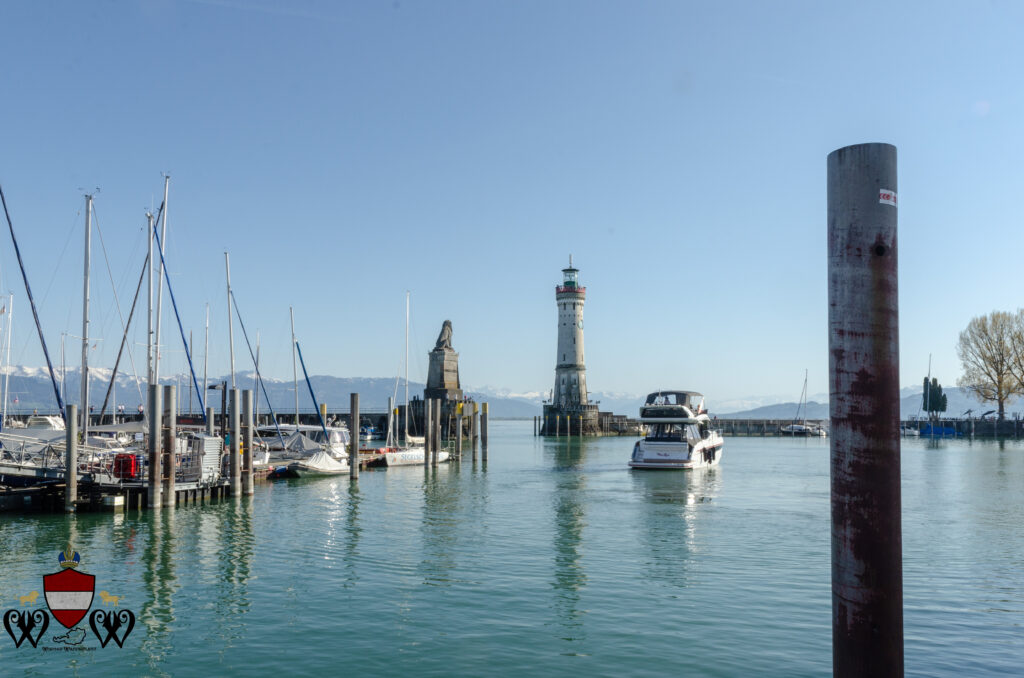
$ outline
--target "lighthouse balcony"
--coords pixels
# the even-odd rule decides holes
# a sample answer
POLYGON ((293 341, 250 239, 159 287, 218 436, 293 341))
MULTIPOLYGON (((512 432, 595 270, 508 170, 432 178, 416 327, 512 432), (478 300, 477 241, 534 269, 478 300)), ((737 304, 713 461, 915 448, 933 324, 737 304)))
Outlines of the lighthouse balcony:
POLYGON ((574 285, 556 285, 556 294, 574 293, 583 296, 586 292, 586 287, 582 287, 574 285))

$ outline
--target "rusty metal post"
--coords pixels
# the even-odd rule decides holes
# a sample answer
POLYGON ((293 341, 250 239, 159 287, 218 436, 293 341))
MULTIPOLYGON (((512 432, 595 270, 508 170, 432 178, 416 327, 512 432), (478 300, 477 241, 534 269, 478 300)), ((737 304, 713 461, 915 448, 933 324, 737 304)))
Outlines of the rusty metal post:
POLYGON ((845 147, 832 152, 827 159, 831 481, 831 542, 833 633, 833 672, 835 676, 903 676, 904 666, 900 472, 898 302, 897 285, 897 151, 893 145, 874 143, 845 147))
POLYGON ((176 386, 172 384, 163 386, 163 407, 164 411, 162 431, 163 445, 163 506, 170 508, 176 507, 176 425, 177 415, 176 386))

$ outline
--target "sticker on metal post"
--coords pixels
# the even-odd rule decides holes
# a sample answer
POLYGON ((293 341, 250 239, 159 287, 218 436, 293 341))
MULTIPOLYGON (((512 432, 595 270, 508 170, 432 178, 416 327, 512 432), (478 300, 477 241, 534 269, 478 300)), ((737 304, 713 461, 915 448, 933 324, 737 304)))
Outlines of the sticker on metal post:
POLYGON ((883 204, 888 204, 897 207, 897 192, 886 189, 880 189, 879 194, 879 202, 883 204))

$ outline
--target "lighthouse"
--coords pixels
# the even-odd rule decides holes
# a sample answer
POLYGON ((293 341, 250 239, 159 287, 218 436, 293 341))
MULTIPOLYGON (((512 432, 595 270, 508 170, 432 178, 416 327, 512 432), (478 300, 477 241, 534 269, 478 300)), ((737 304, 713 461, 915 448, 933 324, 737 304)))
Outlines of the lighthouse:
POLYGON ((584 327, 583 312, 587 289, 579 284, 579 270, 573 267, 571 254, 568 268, 562 269, 563 280, 555 289, 558 324, 558 335, 554 386, 550 403, 545 405, 543 431, 545 435, 591 435, 597 433, 598 418, 597 405, 590 405, 586 382, 586 371, 584 355, 584 327))

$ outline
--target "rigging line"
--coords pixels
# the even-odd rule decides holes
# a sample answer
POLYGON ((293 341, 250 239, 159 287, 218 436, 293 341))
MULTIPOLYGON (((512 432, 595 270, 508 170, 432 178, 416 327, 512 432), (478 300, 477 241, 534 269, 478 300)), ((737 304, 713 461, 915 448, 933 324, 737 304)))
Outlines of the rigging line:
POLYGON ((233 290, 231 293, 231 300, 240 324, 246 344, 253 362, 257 380, 261 387, 271 413, 280 442, 284 446, 285 442, 279 426, 277 418, 260 374, 259 366, 249 341, 242 317, 233 290))
MULTIPOLYGON (((100 242, 108 274, 112 287, 116 309, 121 323, 124 335, 112 373, 111 380, 100 414, 101 422, 111 393, 122 351, 126 346, 125 340, 127 337, 128 325, 125 321, 120 305, 116 287, 114 281, 110 264, 95 207, 93 205, 93 220, 100 242)), ((128 355, 132 368, 132 373, 135 378, 141 403, 142 399, 141 385, 139 387, 137 370, 134 361, 133 354, 129 345, 128 355)), ((130 323, 141 288, 142 281, 146 270, 146 265, 144 262, 143 272, 140 276, 128 321, 130 323)), ((145 261, 148 263, 148 252, 145 261)))
MULTIPOLYGON (((129 314, 127 324, 125 326, 121 344, 112 370, 111 379, 101 408, 100 417, 101 421, 107 407, 117 373, 122 354, 127 344, 128 332, 140 293, 142 284, 148 267, 149 257, 147 253, 143 264, 135 294, 129 314)), ((142 397, 141 384, 133 361, 132 359, 133 378, 139 394, 140 402, 142 402, 142 397)), ((129 346, 128 351, 131 360, 132 353, 129 346)))
POLYGON ((5 197, 0 186, 0 202, 2 202, 14 246, 15 251, 30 303, 52 384, 62 420, 66 422, 66 416, 64 404, 58 386, 40 322, 36 305, 31 290, 17 241, 14 234, 13 225, 6 203, 5 197))
MULTIPOLYGON (((65 244, 58 257, 53 274, 42 298, 41 304, 45 304, 47 300, 53 284, 56 278, 56 271, 60 269, 62 260, 71 241, 72 234, 77 226, 78 219, 81 215, 81 208, 79 208, 76 213, 68 230, 65 240, 65 244)), ((21 361, 30 339, 26 338, 22 346, 18 351, 19 358, 19 362, 21 361)), ((71 311, 69 306, 69 310, 65 326, 70 324, 71 311)))
MULTIPOLYGON (((206 413, 205 404, 199 389, 191 354, 188 348, 188 343, 185 337, 181 320, 169 277, 169 271, 164 258, 163 251, 156 225, 158 221, 154 221, 153 231, 157 248, 160 254, 161 264, 167 284, 169 294, 178 324, 179 330, 184 347, 190 370, 194 386, 196 390, 203 418, 204 423, 206 423, 206 413)), ((160 209, 163 210, 163 204, 160 209)))
POLYGON ((314 409, 316 410, 321 427, 324 434, 324 438, 328 447, 330 446, 330 438, 319 406, 311 384, 298 341, 296 340, 295 345, 299 359, 309 391, 311 397, 314 403, 314 409))

